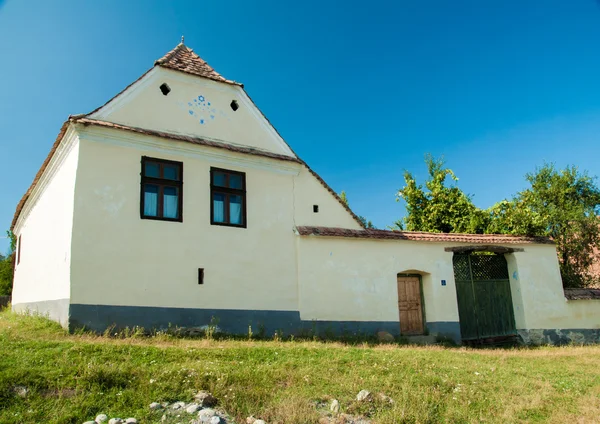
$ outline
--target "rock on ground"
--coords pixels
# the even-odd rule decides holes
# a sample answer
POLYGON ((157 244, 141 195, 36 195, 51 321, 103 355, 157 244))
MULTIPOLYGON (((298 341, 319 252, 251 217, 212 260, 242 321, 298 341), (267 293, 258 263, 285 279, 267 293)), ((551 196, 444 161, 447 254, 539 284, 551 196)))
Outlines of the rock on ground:
POLYGON ((197 403, 191 403, 193 404, 189 404, 186 408, 186 412, 190 414, 193 414, 200 410, 202 407, 197 403))
POLYGON ((152 402, 149 406, 150 409, 153 410, 158 410, 163 408, 163 407, 160 403, 154 402, 152 402))
POLYGON ((206 407, 211 407, 216 405, 217 404, 217 400, 210 392, 204 391, 199 391, 194 397, 194 398, 201 406, 206 407))
POLYGON ((137 419, 133 418, 127 418, 125 422, 127 424, 136 424, 138 423, 137 419))
POLYGON ((371 398, 371 394, 369 391, 362 389, 357 395, 356 399, 360 402, 367 400, 368 400, 371 398))
POLYGON ((106 423, 104 422, 108 421, 108 416, 105 414, 98 414, 95 419, 95 423, 99 424, 106 423))
POLYGON ((330 411, 335 414, 338 414, 340 409, 340 405, 338 400, 336 399, 335 399, 331 402, 330 407, 330 411))
POLYGON ((123 420, 120 418, 111 418, 108 423, 109 424, 123 424, 123 420))
POLYGON ((393 335, 388 332, 384 331, 379 331, 377 334, 378 341, 381 342, 391 343, 395 342, 395 339, 393 335))

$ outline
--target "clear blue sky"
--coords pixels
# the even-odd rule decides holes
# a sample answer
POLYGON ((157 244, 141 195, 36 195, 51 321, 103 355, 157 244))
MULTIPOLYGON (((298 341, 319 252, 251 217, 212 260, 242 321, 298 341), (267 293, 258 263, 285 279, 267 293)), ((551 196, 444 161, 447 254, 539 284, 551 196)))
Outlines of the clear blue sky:
MULTIPOLYGON (((423 154, 444 155, 460 179, 460 185, 480 207, 487 207, 525 187, 523 175, 545 161, 577 165, 595 175, 600 174, 600 4, 595 0, 403 1, 398 2, 256 1, 93 1, 0 0, 0 126, 2 195, 0 205, 0 229, 8 229, 17 204, 47 154, 62 122, 71 114, 91 111, 129 84, 178 43, 183 33, 188 45, 224 76, 243 82, 251 96, 291 146, 337 191, 346 190, 352 208, 383 228, 403 214, 403 206, 394 200, 405 168, 424 178, 423 154)), ((0 239, 0 251, 6 251, 7 241, 0 239)))

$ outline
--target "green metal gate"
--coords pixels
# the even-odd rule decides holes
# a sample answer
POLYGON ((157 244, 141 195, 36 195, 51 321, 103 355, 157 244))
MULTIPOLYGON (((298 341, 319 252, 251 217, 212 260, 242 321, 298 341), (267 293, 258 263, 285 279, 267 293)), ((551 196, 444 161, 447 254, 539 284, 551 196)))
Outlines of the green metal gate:
POLYGON ((506 260, 503 255, 489 254, 458 254, 454 253, 453 262, 457 294, 461 333, 463 341, 483 341, 487 339, 502 338, 516 335, 516 330, 508 270, 506 260))

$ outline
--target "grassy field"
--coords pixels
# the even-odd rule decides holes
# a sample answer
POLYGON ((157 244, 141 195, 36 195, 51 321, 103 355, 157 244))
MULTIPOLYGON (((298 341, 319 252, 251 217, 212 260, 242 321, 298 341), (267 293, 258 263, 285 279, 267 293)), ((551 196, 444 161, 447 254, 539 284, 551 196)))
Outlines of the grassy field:
POLYGON ((57 325, 39 317, 17 316, 5 310, 0 313, 0 423, 81 423, 101 412, 120 417, 135 416, 142 422, 157 421, 147 406, 154 401, 190 400, 199 389, 209 390, 218 398, 222 407, 241 424, 249 414, 262 418, 269 423, 317 423, 320 416, 314 402, 337 398, 343 411, 368 415, 375 423, 467 423, 546 422, 557 423, 600 422, 600 347, 548 347, 533 349, 476 350, 463 348, 351 345, 331 342, 183 339, 162 334, 152 337, 135 335, 111 337, 82 334, 69 335, 57 325), (394 405, 372 404, 365 408, 353 400, 361 389, 384 393, 395 400, 394 405), (26 397, 19 397, 14 390, 18 385, 29 389, 26 397))

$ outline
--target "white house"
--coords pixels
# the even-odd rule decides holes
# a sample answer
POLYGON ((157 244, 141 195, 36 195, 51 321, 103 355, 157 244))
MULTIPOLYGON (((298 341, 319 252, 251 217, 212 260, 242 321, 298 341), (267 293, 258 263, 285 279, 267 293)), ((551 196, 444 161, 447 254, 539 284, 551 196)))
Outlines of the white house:
POLYGON ((296 155, 250 98, 241 84, 224 78, 186 46, 180 43, 142 76, 102 106, 88 114, 72 116, 64 123, 48 156, 16 210, 12 229, 18 240, 12 309, 42 312, 70 329, 83 326, 100 331, 110 326, 201 326, 215 319, 222 330, 234 333, 281 331, 285 334, 309 331, 349 332, 444 335, 460 342, 519 335, 527 342, 595 341, 600 339, 600 300, 589 299, 568 300, 563 292, 555 248, 548 240, 492 235, 439 234, 365 230, 357 217, 310 167, 296 155), (472 254, 480 250, 496 253, 489 255, 472 254))

